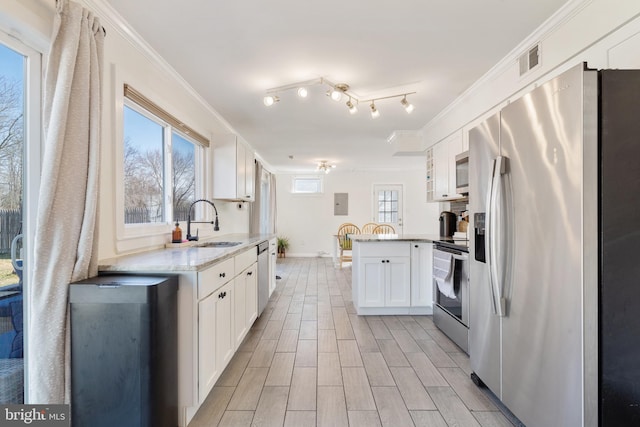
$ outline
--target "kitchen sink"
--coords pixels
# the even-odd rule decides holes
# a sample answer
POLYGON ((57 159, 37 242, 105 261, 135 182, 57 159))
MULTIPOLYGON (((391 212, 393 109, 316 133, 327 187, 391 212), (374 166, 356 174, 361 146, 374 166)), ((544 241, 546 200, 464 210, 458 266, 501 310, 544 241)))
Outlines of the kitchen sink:
POLYGON ((240 243, 242 242, 222 241, 214 241, 210 242, 204 242, 197 245, 197 247, 231 247, 242 244, 240 243))

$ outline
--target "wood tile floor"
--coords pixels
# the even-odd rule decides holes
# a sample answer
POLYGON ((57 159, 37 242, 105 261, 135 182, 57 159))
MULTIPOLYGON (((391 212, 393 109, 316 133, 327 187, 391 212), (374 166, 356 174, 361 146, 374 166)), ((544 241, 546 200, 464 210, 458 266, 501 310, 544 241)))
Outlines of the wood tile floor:
POLYGON ((469 380, 470 369, 468 357, 434 326, 430 316, 356 316, 351 297, 351 268, 336 269, 329 258, 278 258, 277 273, 281 278, 266 309, 253 326, 247 337, 188 427, 231 426, 361 426, 508 427, 512 426, 486 395, 469 380))

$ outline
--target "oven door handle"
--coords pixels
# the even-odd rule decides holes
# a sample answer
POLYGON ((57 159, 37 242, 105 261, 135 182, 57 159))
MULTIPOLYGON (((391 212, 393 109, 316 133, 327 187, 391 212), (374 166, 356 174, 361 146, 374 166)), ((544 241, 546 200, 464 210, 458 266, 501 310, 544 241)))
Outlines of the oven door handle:
POLYGON ((462 255, 452 254, 452 257, 453 259, 465 262, 468 261, 468 255, 462 255))

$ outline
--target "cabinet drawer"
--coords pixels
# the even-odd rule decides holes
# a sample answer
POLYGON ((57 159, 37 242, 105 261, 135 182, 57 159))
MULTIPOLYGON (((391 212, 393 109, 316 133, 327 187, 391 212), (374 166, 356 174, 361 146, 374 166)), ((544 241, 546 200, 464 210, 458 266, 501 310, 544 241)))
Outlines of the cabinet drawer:
POLYGON ((251 265, 257 261, 257 251, 256 247, 251 247, 251 248, 235 256, 235 271, 239 273, 241 272, 251 265))
POLYGON ((364 242, 359 244, 359 256, 364 257, 379 257, 402 256, 410 256, 410 242, 364 242))
POLYGON ((202 299, 235 277, 234 259, 229 259, 215 265, 208 269, 198 273, 198 299, 202 299))

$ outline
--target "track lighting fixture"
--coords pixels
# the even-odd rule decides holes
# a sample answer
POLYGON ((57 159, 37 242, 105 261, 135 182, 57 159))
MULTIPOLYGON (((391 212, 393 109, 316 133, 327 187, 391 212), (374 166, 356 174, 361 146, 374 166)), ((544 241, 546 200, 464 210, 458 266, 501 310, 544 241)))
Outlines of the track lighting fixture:
POLYGON ((279 101, 279 97, 274 95, 268 95, 264 97, 263 101, 265 106, 271 106, 275 103, 279 101))
POLYGON ((353 104, 352 99, 350 96, 349 99, 346 103, 350 113, 353 114, 357 113, 358 110, 356 105, 353 104))
POLYGON ((335 163, 330 165, 329 166, 328 161, 323 160, 318 163, 317 168, 318 171, 324 171, 326 175, 327 174, 331 171, 330 170, 336 167, 335 163))
POLYGON ((400 102, 408 114, 414 110, 414 106, 408 101, 407 96, 417 93, 415 92, 406 92, 393 95, 365 99, 359 97, 350 91, 350 85, 343 83, 334 83, 322 77, 319 78, 268 89, 263 100, 265 106, 271 106, 280 100, 276 94, 293 89, 296 89, 299 97, 306 98, 308 95, 308 87, 314 85, 325 85, 329 87, 326 93, 328 97, 337 102, 341 100, 346 94, 349 98, 346 104, 351 114, 355 114, 358 110, 357 105, 361 102, 366 103, 370 103, 371 114, 372 118, 380 117, 380 113, 375 106, 375 102, 387 99, 396 98, 402 98, 400 102))
POLYGON ((379 117, 380 116, 380 112, 377 109, 373 100, 372 101, 370 105, 371 113, 371 117, 374 119, 379 117))
POLYGON ((401 101, 401 104, 405 109, 408 114, 412 113, 414 109, 414 107, 411 103, 410 104, 406 98, 406 94, 401 101))

